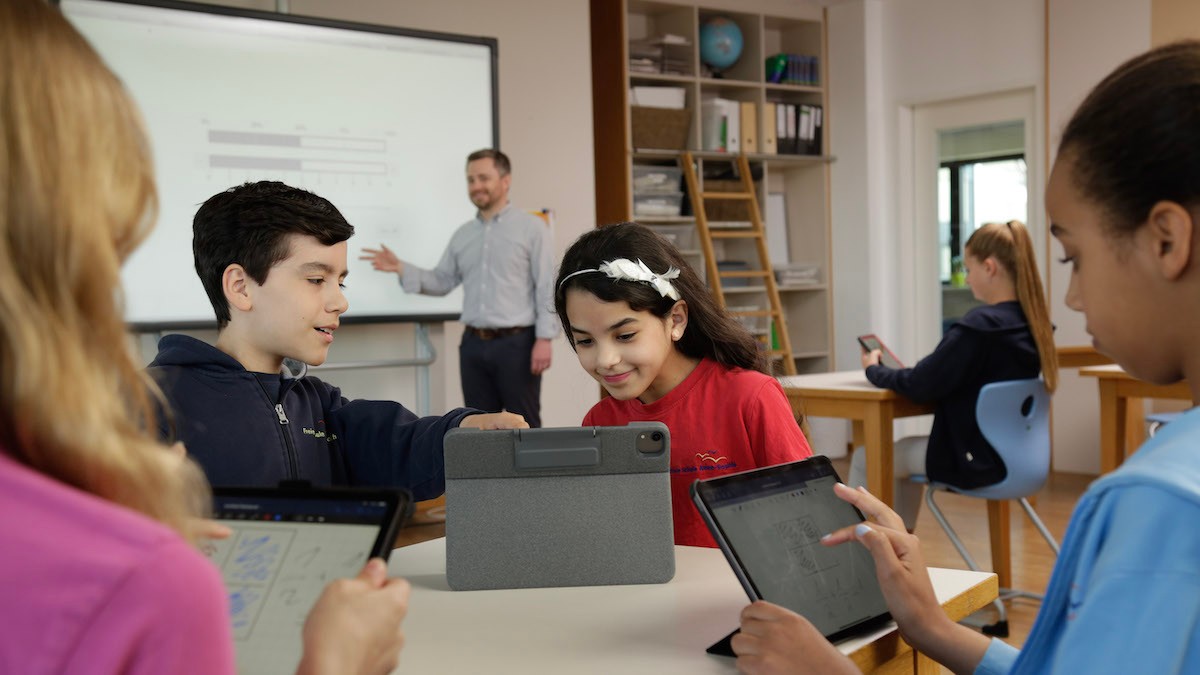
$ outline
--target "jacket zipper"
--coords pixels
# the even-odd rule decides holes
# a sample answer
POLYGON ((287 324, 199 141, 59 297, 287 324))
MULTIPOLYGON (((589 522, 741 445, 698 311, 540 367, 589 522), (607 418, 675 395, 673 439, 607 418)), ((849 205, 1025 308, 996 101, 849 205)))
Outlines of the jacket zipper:
MULTIPOLYGON (((288 467, 288 477, 292 480, 300 479, 297 456, 293 441, 288 426, 290 422, 286 415, 281 401, 290 387, 285 387, 286 383, 281 383, 280 402, 274 403, 274 411, 277 416, 284 442, 286 456, 288 467)), ((261 391, 266 395, 266 390, 259 382, 261 391)), ((271 397, 267 397, 269 403, 271 397)))
POLYGON ((275 404, 275 411, 277 415, 284 434, 284 438, 286 446, 289 466, 289 476, 293 479, 299 479, 299 474, 298 463, 293 442, 291 438, 290 431, 287 427, 290 423, 284 411, 282 403, 275 404))
POLYGON ((293 387, 297 384, 298 380, 294 379, 289 379, 281 382, 279 401, 276 405, 276 412, 280 420, 281 429, 284 433, 291 475, 292 479, 301 479, 300 475, 298 453, 288 426, 290 423, 284 411, 282 402, 293 387))

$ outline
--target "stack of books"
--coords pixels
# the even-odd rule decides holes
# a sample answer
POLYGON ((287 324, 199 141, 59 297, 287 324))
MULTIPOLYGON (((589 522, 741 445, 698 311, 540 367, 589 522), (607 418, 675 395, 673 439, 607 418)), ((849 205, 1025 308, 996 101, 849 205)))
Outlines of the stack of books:
POLYGON ((820 86, 820 65, 818 56, 811 56, 780 53, 769 56, 765 62, 765 74, 767 83, 788 84, 806 86, 820 86))
POLYGON ((629 46, 629 69, 631 73, 682 75, 690 74, 688 67, 690 52, 688 48, 691 44, 683 35, 663 34, 652 38, 630 41, 629 46))

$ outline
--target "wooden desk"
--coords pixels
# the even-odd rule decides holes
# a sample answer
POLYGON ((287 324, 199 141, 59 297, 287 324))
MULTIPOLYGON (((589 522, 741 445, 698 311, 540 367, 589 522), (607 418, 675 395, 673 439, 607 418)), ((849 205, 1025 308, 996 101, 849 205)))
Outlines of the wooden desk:
POLYGON ((894 475, 892 455, 894 450, 893 421, 898 418, 930 414, 935 410, 933 405, 915 403, 890 390, 875 387, 866 378, 862 370, 779 377, 780 381, 795 411, 808 417, 828 417, 852 420, 855 426, 855 437, 863 440, 867 453, 867 487, 870 492, 889 505, 894 505, 894 475))
MULTIPOLYGON (((866 453, 868 490, 886 504, 894 506, 894 438, 893 421, 898 418, 934 413, 934 405, 916 403, 890 390, 876 387, 867 380, 863 370, 848 371, 780 377, 780 381, 796 413, 808 416, 848 419, 853 422, 855 441, 862 440, 866 453)), ((998 575, 1000 587, 1012 587, 1009 502, 988 500, 987 505, 993 570, 998 575)))
POLYGON ((1060 346, 1056 348, 1058 362, 1060 369, 1071 369, 1110 364, 1114 363, 1111 358, 1099 353, 1092 345, 1074 345, 1072 346, 1060 346))
POLYGON ((1127 373, 1117 364, 1080 368, 1079 375, 1097 377, 1100 400, 1100 467, 1102 475, 1116 469, 1144 440, 1143 422, 1144 414, 1144 402, 1145 398, 1192 400, 1191 390, 1186 381, 1167 385, 1157 385, 1136 379, 1127 373))
MULTIPOLYGON (((392 574, 406 577, 413 586, 409 614, 404 624, 406 642, 397 673, 640 673, 697 675, 735 672, 734 659, 705 654, 705 648, 737 627, 739 612, 749 601, 719 549, 676 546, 676 577, 667 584, 451 592, 445 581, 445 539, 437 539, 393 551, 388 568, 392 574)), ((932 662, 902 641, 893 623, 871 634, 838 645, 864 672, 885 668, 888 673, 930 672, 932 662)), ((937 595, 950 618, 958 620, 988 604, 998 596, 996 576, 988 573, 933 568, 931 573, 937 595)))

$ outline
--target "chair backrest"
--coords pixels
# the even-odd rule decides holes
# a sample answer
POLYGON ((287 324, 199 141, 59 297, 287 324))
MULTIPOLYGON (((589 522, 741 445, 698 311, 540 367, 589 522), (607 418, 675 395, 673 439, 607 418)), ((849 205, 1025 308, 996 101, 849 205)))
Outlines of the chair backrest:
POLYGON ((983 435, 1003 460, 1007 471, 1005 479, 998 483, 980 488, 959 491, 964 494, 996 500, 1017 499, 1034 494, 1044 485, 1050 471, 1050 442, 1049 411, 1050 397, 1041 378, 990 383, 982 388, 976 403, 976 419, 983 435))

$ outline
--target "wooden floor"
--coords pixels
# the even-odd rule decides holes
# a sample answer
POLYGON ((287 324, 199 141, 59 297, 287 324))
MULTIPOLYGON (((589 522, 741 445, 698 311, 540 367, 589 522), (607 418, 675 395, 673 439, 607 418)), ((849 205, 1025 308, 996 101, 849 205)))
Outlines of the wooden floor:
MULTIPOLYGON (((1011 535, 1013 580, 1016 588, 1041 593, 1045 590, 1054 562, 1054 555, 1018 505, 1011 507, 1011 535)), ((939 494, 938 504, 977 562, 986 570, 990 570, 990 551, 985 501, 951 494, 939 494)), ((1053 474, 1038 498, 1034 507, 1053 535, 1061 542, 1074 505, 1094 477, 1074 474, 1053 474)), ((966 569, 965 564, 932 515, 922 506, 915 532, 921 541, 926 562, 931 566, 966 569)), ((403 528, 395 545, 403 546, 445 536, 444 523, 437 519, 439 502, 420 504, 413 523, 403 528), (432 506, 433 518, 425 514, 432 506)), ((1009 603, 1010 643, 1020 648, 1031 629, 1039 607, 1036 601, 1018 599, 1009 603)), ((840 476, 848 475, 848 461, 833 460, 840 476)), ((994 621, 990 607, 978 615, 984 624, 994 621)))

